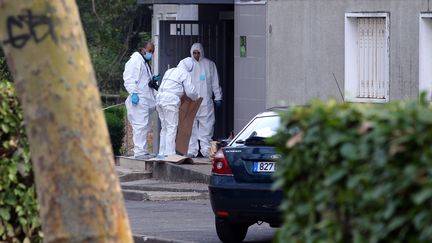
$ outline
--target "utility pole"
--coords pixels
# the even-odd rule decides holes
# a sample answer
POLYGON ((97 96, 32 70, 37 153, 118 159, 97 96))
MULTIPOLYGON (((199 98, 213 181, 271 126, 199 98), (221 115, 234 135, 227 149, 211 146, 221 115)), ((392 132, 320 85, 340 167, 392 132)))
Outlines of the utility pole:
POLYGON ((115 169, 108 131, 101 108, 101 103, 94 72, 89 56, 85 38, 75 1, 71 0, 54 1, 48 0, 19 1, 15 0, 0 0, 0 43, 6 56, 9 69, 12 73, 23 110, 27 134, 29 138, 31 157, 34 168, 36 187, 45 242, 132 242, 132 237, 121 191, 115 169))

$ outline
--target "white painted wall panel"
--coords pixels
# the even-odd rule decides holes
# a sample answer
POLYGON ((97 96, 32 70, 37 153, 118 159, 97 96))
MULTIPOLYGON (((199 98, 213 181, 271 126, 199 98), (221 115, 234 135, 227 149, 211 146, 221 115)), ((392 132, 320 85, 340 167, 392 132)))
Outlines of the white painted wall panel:
POLYGON ((428 100, 431 100, 432 92, 432 13, 425 13, 420 15, 419 24, 419 85, 419 92, 426 91, 428 100))

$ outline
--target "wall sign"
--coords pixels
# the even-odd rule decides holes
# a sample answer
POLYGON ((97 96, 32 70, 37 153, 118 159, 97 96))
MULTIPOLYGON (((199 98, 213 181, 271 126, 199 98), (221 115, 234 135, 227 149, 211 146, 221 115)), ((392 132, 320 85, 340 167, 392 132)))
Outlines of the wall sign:
POLYGON ((240 36, 240 57, 246 57, 247 55, 247 45, 246 36, 240 36))

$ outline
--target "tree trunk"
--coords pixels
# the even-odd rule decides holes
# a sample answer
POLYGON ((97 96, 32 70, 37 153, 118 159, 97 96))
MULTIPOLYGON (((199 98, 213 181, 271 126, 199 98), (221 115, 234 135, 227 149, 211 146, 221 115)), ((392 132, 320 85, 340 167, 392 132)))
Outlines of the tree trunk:
POLYGON ((34 170, 43 231, 46 242, 132 242, 132 237, 121 191, 115 171, 112 151, 105 121, 101 106, 100 97, 75 1, 69 0, 56 1, 48 0, 19 1, 14 0, 0 0, 0 43, 4 50, 9 68, 16 83, 18 95, 23 108, 27 134, 29 138, 31 154, 34 170))

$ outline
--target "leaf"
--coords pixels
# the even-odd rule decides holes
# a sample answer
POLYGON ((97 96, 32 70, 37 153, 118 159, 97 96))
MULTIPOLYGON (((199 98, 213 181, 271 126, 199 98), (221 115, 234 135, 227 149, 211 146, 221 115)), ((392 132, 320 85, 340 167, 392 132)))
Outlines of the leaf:
POLYGON ((0 208, 0 216, 3 220, 8 221, 10 218, 10 214, 7 208, 0 208))
POLYGON ((422 228, 427 222, 428 216, 429 218, 429 213, 426 211, 422 211, 416 215, 413 220, 414 224, 416 227, 418 229, 422 228))
POLYGON ((349 177, 347 182, 347 186, 349 189, 353 189, 357 187, 359 186, 357 185, 359 185, 362 178, 360 175, 354 175, 349 177))
POLYGON ((418 114, 417 112, 417 116, 418 120, 424 123, 428 124, 432 124, 432 111, 430 109, 420 108, 418 114))
POLYGON ((343 144, 340 150, 341 155, 350 160, 354 160, 358 158, 357 150, 356 149, 355 145, 354 145, 350 143, 347 143, 343 144))
POLYGON ((340 169, 334 172, 329 176, 325 179, 324 184, 326 186, 328 186, 336 182, 342 178, 346 175, 346 170, 344 169, 340 169))
POLYGON ((394 230, 399 227, 403 225, 404 224, 406 220, 404 216, 400 216, 398 217, 397 217, 390 221, 387 227, 388 229, 388 231, 390 231, 394 230))
POLYGON ((7 236, 12 237, 16 234, 14 234, 14 229, 13 225, 12 225, 8 223, 6 225, 7 236))
POLYGON ((15 209, 15 213, 16 212, 18 216, 20 216, 24 215, 24 210, 22 206, 21 205, 17 205, 15 209))
POLYGON ((432 188, 426 188, 428 189, 424 189, 419 192, 415 194, 414 194, 413 198, 412 198, 415 204, 418 205, 424 203, 424 202, 432 197, 432 188))
POLYGON ((9 133, 10 130, 8 126, 7 125, 3 123, 2 125, 1 123, 1 129, 2 129, 4 133, 9 133))
POLYGON ((20 224, 24 226, 25 225, 27 225, 28 221, 24 218, 23 217, 19 217, 19 219, 18 219, 20 223, 20 224))
POLYGON ((394 213, 397 205, 394 201, 390 201, 387 205, 385 209, 384 214, 383 216, 385 220, 388 220, 394 213))
POLYGON ((332 132, 328 137, 328 142, 330 146, 334 146, 347 140, 347 136, 346 135, 339 132, 332 132))

